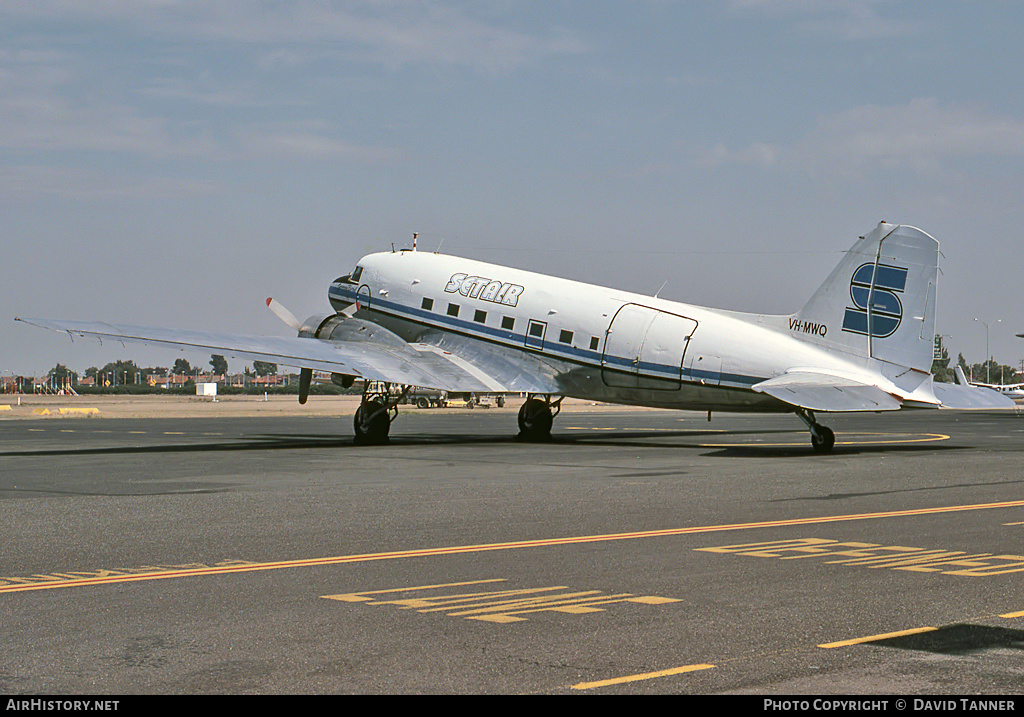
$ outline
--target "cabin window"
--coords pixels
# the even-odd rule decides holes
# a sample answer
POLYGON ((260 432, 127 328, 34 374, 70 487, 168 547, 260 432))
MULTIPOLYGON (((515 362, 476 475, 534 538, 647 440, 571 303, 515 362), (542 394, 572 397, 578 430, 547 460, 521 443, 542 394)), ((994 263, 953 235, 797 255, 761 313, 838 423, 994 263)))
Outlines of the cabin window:
POLYGON ((510 331, 514 329, 514 325, 515 321, 513 317, 506 316, 502 318, 502 328, 510 331))
POLYGON ((596 351, 599 345, 599 341, 598 337, 591 337, 590 344, 590 348, 592 351, 596 351))
POLYGON ((423 298, 421 308, 428 311, 432 310, 433 306, 433 299, 429 298, 423 298))
POLYGON ((457 304, 452 303, 448 305, 447 314, 448 316, 457 317, 459 313, 460 306, 457 304))
POLYGON ((474 321, 480 323, 485 323, 487 315, 487 312, 480 310, 475 310, 474 317, 474 321))
POLYGON ((562 329, 559 335, 559 342, 567 344, 571 344, 573 339, 574 332, 562 329))
POLYGON ((530 336, 538 338, 543 337, 545 328, 545 324, 538 322, 532 322, 530 325, 529 332, 530 336))

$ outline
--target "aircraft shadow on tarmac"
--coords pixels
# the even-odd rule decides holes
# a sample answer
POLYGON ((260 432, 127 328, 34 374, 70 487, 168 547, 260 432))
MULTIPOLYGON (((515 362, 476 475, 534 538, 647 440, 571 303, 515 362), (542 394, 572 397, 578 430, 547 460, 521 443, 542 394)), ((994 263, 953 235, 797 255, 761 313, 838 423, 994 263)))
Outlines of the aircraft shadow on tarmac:
POLYGON ((888 638, 871 642, 870 645, 917 651, 954 655, 964 655, 992 649, 1005 649, 1024 650, 1024 631, 1013 629, 983 625, 963 624, 954 624, 941 627, 933 631, 888 638))
POLYGON ((805 432, 785 429, 720 431, 687 429, 659 431, 625 429, 598 433, 554 433, 550 440, 538 443, 524 443, 514 434, 421 433, 391 435, 388 446, 355 446, 351 437, 337 434, 267 433, 240 435, 234 439, 205 442, 173 442, 148 445, 131 445, 92 447, 83 446, 0 451, 0 457, 116 455, 284 450, 324 448, 382 451, 397 447, 458 446, 517 444, 524 446, 599 446, 699 451, 703 456, 741 458, 783 458, 804 457, 827 461, 831 457, 869 453, 961 451, 967 448, 938 441, 923 441, 902 443, 869 439, 862 442, 845 442, 841 433, 831 454, 827 456, 814 453, 805 432), (754 436, 767 442, 737 442, 754 436))

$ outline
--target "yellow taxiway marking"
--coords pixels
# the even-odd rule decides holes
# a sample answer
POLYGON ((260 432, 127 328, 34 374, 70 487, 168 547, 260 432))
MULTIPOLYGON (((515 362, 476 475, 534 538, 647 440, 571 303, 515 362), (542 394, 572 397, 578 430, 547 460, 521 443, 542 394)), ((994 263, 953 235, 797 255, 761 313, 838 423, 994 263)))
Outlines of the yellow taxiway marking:
POLYGON ((228 561, 224 564, 185 569, 133 570, 107 570, 79 573, 82 577, 69 579, 66 573, 20 577, 0 576, 0 593, 182 577, 332 565, 361 562, 546 547, 613 541, 655 538, 710 533, 915 516, 1004 508, 1024 507, 1024 500, 914 509, 731 524, 700 526, 610 534, 593 535, 420 549, 269 562, 228 561))
POLYGON ((892 638, 935 631, 939 628, 933 627, 918 628, 869 636, 830 643, 822 644, 818 645, 819 648, 829 649, 858 644, 880 641, 892 638))
POLYGON ((703 670, 709 669, 715 667, 713 664, 693 664, 659 671, 644 673, 598 681, 580 683, 571 686, 572 689, 581 690, 608 686, 657 678, 703 670))
POLYGON ((1024 617, 1024 611, 1017 612, 1002 614, 998 617, 1005 618, 1015 618, 1024 617))
POLYGON ((621 603, 632 603, 652 606, 680 602, 678 599, 654 596, 638 596, 631 593, 605 594, 598 590, 553 593, 567 589, 566 586, 557 586, 448 594, 421 594, 414 597, 406 596, 411 592, 498 582, 504 582, 504 578, 442 585, 422 586, 320 596, 326 599, 369 605, 390 605, 406 610, 415 610, 420 613, 444 612, 449 616, 502 624, 528 620, 523 615, 547 612, 579 615, 605 611, 603 606, 621 603), (399 593, 403 596, 393 599, 381 598, 387 593, 399 593))
MULTIPOLYGON (((874 445, 905 444, 943 441, 951 439, 949 435, 928 433, 916 434, 857 433, 858 436, 878 436, 891 438, 870 438, 866 440, 850 440, 844 441, 836 440, 835 445, 840 446, 874 445)), ((758 447, 805 447, 806 442, 781 443, 765 442, 754 442, 752 443, 701 443, 700 447, 713 448, 758 447)))

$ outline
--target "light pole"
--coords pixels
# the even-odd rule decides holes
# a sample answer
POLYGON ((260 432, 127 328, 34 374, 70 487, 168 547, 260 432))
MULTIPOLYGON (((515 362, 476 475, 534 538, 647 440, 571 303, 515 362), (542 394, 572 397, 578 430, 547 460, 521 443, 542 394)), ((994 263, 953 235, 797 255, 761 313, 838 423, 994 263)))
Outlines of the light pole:
POLYGON ((986 331, 986 360, 985 358, 986 366, 986 383, 991 383, 990 379, 989 346, 989 326, 1001 322, 1001 319, 990 322, 984 322, 977 318, 974 318, 974 321, 984 324, 986 331))

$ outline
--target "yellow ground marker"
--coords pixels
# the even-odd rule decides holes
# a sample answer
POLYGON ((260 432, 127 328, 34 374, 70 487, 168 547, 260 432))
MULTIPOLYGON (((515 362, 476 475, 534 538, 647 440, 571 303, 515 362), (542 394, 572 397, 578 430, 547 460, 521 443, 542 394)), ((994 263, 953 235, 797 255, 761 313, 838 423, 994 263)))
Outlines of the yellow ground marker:
POLYGON ((713 668, 716 665, 708 664, 693 664, 654 672, 644 673, 598 681, 580 683, 571 686, 571 689, 578 690, 583 690, 664 677, 713 668))
POLYGON ((418 558, 509 550, 530 549, 626 540, 638 540, 667 537, 806 525, 823 525, 832 523, 954 513, 1024 506, 1024 499, 999 502, 889 511, 763 521, 744 523, 695 526, 612 534, 588 535, 494 543, 401 550, 397 551, 266 562, 230 561, 224 565, 203 567, 198 569, 146 571, 140 574, 109 573, 72 579, 41 575, 32 578, 0 577, 0 593, 147 580, 307 567, 410 558, 418 558))
POLYGON ((887 639, 935 631, 939 628, 933 627, 924 627, 869 636, 842 641, 817 645, 819 648, 830 649, 852 645, 880 641, 887 639))

